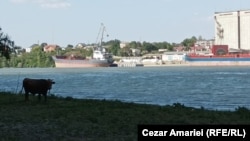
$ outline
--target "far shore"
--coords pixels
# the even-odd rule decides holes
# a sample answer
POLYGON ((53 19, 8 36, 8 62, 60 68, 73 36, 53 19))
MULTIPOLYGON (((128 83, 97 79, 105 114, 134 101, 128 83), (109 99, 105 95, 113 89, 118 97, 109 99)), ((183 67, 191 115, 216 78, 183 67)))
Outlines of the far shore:
POLYGON ((174 63, 176 64, 170 63, 167 63, 163 64, 143 64, 145 68, 146 67, 161 67, 174 66, 191 66, 189 64, 185 63, 174 63))

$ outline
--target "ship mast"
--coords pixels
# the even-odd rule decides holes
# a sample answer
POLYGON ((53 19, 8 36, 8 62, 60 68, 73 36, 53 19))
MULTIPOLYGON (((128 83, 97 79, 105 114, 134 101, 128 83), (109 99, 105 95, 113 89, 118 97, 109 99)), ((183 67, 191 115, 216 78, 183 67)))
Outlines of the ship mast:
POLYGON ((102 45, 104 34, 105 30, 106 31, 105 27, 103 23, 101 23, 101 28, 100 26, 99 32, 97 37, 96 46, 92 48, 94 49, 93 55, 93 58, 97 59, 106 60, 107 60, 107 56, 108 57, 109 57, 108 60, 109 58, 108 62, 109 60, 110 62, 110 56, 108 56, 107 55, 106 51, 104 47, 102 45), (99 36, 100 38, 100 42, 98 42, 97 41, 99 41, 99 36), (100 36, 101 34, 101 38, 100 36))
MULTIPOLYGON (((97 48, 102 50, 102 45, 104 34, 104 33, 106 30, 106 29, 103 23, 101 23, 101 26, 97 37, 97 41, 96 42, 98 46, 97 47, 97 48), (98 40, 101 33, 101 36, 100 41, 98 44, 98 40)), ((107 36, 108 36, 108 35, 107 34, 107 36)))
POLYGON ((102 22, 102 33, 100 42, 100 46, 102 46, 103 38, 105 27, 102 22))

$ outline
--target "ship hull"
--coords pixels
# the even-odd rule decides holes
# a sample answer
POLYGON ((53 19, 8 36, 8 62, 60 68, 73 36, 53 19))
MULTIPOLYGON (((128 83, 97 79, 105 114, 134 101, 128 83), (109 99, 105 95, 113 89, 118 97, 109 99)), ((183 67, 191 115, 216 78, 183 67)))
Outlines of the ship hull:
POLYGON ((238 61, 234 62, 236 61, 226 61, 228 62, 222 61, 206 62, 192 62, 188 61, 185 63, 189 66, 250 66, 250 61, 248 62, 244 62, 238 61))
POLYGON ((106 60, 91 59, 77 60, 63 59, 59 59, 55 57, 53 57, 53 59, 55 63, 55 67, 58 68, 80 68, 97 67, 108 67, 112 64, 110 63, 106 60))
POLYGON ((186 63, 190 66, 250 66, 250 56, 248 57, 211 57, 191 56, 186 56, 185 59, 186 63))

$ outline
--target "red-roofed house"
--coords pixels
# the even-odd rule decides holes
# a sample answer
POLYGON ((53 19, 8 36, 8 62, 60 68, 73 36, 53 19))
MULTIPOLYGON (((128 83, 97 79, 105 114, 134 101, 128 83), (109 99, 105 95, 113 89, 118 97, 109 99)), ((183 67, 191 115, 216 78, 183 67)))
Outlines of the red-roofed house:
POLYGON ((57 47, 58 48, 60 47, 57 45, 46 45, 48 46, 44 46, 44 51, 47 52, 56 51, 57 47))

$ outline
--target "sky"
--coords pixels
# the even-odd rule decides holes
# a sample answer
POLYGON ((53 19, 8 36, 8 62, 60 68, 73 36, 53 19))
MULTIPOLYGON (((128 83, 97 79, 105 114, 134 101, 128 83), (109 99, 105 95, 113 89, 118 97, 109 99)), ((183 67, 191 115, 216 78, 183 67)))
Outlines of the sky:
POLYGON ((39 44, 43 43, 56 44, 62 47, 69 45, 75 45, 79 43, 96 43, 100 27, 103 22, 106 28, 105 35, 110 35, 104 37, 104 41, 114 40, 116 39, 125 42, 135 41, 180 43, 185 39, 193 36, 198 37, 200 36, 205 39, 214 39, 214 12, 222 12, 242 10, 250 10, 250 0, 0 0, 0 26, 3 32, 9 35, 16 45, 25 48, 37 43, 39 44))

